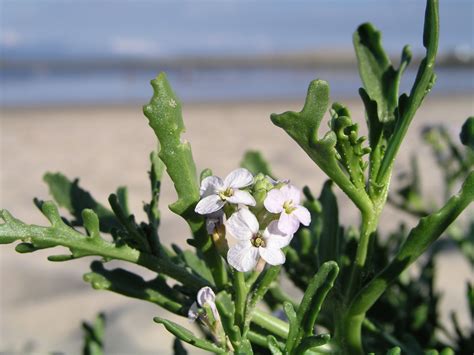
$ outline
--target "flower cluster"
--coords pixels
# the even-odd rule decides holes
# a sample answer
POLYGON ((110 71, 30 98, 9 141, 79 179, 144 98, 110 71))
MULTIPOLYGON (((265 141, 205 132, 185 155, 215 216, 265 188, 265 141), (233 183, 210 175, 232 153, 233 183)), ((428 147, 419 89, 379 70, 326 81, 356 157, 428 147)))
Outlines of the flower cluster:
POLYGON ((201 199, 195 208, 195 212, 206 216, 206 225, 208 233, 212 235, 215 242, 221 238, 220 246, 223 238, 226 242, 227 233, 236 240, 235 244, 226 250, 227 262, 238 271, 245 272, 254 269, 260 260, 272 265, 282 265, 285 261, 285 255, 281 249, 289 245, 300 224, 308 226, 311 220, 310 212, 300 204, 301 191, 287 181, 276 181, 259 173, 255 178, 247 169, 241 168, 233 171, 223 180, 216 176, 209 176, 202 180, 200 189, 201 199))

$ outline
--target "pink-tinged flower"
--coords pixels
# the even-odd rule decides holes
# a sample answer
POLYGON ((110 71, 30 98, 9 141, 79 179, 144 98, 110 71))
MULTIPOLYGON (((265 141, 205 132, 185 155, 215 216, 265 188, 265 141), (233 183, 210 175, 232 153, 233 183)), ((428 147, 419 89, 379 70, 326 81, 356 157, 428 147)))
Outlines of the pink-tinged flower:
POLYGON ((205 305, 209 306, 216 320, 220 319, 219 314, 216 307, 215 300, 216 297, 215 294, 211 288, 206 286, 202 288, 198 291, 197 297, 197 301, 192 304, 188 312, 188 319, 192 322, 199 318, 199 311, 198 304, 200 308, 205 306, 205 305))
POLYGON ((252 206, 256 204, 255 200, 249 192, 241 190, 239 190, 253 184, 253 176, 247 169, 241 168, 233 171, 223 180, 216 176, 207 177, 202 180, 200 190, 201 199, 196 206, 195 211, 202 215, 213 213, 223 208, 226 203, 241 204, 252 206))
POLYGON ((280 250, 291 242, 292 236, 281 232, 278 228, 276 221, 271 222, 267 228, 261 233, 259 229, 259 224, 256 217, 247 209, 242 209, 235 213, 226 221, 226 229, 228 233, 238 240, 238 243, 230 248, 227 254, 227 262, 238 271, 245 272, 252 270, 257 264, 260 257, 266 262, 271 265, 282 265, 285 261, 285 254, 280 250))
POLYGON ((283 233, 292 234, 298 230, 300 223, 306 226, 310 225, 311 219, 309 211, 300 204, 300 190, 294 186, 289 184, 278 189, 274 189, 268 192, 266 199, 264 201, 265 208, 271 213, 280 214, 278 222, 278 227, 283 233))

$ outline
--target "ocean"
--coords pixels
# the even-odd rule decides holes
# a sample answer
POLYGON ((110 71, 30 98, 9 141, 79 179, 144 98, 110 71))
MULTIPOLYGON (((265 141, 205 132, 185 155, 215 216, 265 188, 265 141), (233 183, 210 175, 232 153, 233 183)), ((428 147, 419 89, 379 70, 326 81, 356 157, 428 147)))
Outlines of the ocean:
MULTIPOLYGON (((416 57, 423 55, 422 38, 424 1, 418 0, 360 0, 226 1, 114 1, 0 0, 0 105, 5 106, 20 106, 146 102, 152 93, 148 82, 161 71, 165 70, 180 99, 194 102, 295 99, 304 97, 309 82, 317 77, 329 81, 334 99, 356 96, 360 83, 352 49, 352 34, 360 23, 370 21, 382 30, 384 45, 390 55, 397 58, 404 44, 410 44, 416 57)), ((442 0, 440 7, 441 21, 440 54, 455 61, 438 69, 438 81, 433 91, 437 94, 470 94, 474 92, 473 50, 474 46, 474 2, 467 0, 442 0)), ((413 64, 402 84, 402 90, 409 90, 415 74, 413 64)))

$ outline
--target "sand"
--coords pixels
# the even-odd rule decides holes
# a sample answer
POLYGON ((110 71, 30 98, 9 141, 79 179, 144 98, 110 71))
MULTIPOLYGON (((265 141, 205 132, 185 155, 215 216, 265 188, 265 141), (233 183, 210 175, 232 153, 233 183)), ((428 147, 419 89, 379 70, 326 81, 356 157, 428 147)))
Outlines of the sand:
MULTIPOLYGON (((128 185, 131 208, 139 219, 143 218, 142 205, 149 197, 147 174, 149 153, 156 144, 155 138, 142 113, 140 105, 103 107, 74 107, 3 109, 1 113, 1 207, 7 209, 18 218, 30 223, 47 224, 32 202, 33 197, 48 199, 48 191, 41 178, 46 171, 60 171, 70 177, 81 177, 80 184, 92 192, 96 199, 105 203, 108 195, 119 186, 128 185)), ((98 311, 104 311, 108 314, 107 344, 108 354, 171 354, 170 338, 162 327, 153 323, 152 317, 166 314, 153 305, 105 292, 95 291, 81 279, 92 259, 83 259, 57 264, 45 260, 53 251, 38 252, 31 255, 16 254, 13 245, 0 246, 0 313, 0 352, 43 353, 50 351, 62 351, 69 354, 79 354, 81 344, 80 321, 92 320, 98 311)), ((200 104, 185 105, 183 111, 187 128, 185 138, 191 142, 198 169, 210 168, 218 175, 223 175, 235 168, 246 150, 259 149, 270 162, 277 177, 289 178, 298 186, 308 185, 318 194, 325 179, 323 174, 283 131, 271 124, 269 113, 300 109, 302 102, 283 102, 200 104)), ((465 118, 474 113, 472 96, 459 97, 430 97, 417 116, 408 134, 409 146, 403 146, 396 164, 396 172, 407 166, 410 154, 414 152, 422 156, 421 163, 426 192, 435 199, 440 200, 438 191, 439 177, 431 159, 424 156, 428 149, 417 139, 422 125, 441 123, 448 125, 454 132, 458 131, 465 118)), ((457 252, 445 252, 440 259, 438 287, 444 294, 442 314, 445 318, 450 310, 459 310, 465 323, 464 282, 467 278, 473 279, 473 272, 457 252)), ((183 222, 165 207, 176 199, 170 180, 165 178, 161 203, 163 214, 161 234, 164 242, 182 245, 189 234, 183 222)), ((381 218, 385 228, 394 228, 402 218, 411 226, 415 221, 388 207, 381 218)), ((342 207, 342 224, 358 224, 357 212, 338 191, 342 207)), ((347 104, 356 120, 363 121, 362 107, 358 101, 348 100, 347 104)), ((121 265, 113 261, 108 267, 121 265)), ((151 276, 146 270, 143 275, 151 276)), ((187 320, 179 320, 186 325, 187 320)))

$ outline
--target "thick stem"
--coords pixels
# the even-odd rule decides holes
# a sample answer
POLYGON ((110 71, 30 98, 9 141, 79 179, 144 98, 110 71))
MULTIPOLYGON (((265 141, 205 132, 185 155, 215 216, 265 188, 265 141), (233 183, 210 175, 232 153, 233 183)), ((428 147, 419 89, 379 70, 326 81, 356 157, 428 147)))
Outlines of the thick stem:
MULTIPOLYGON (((375 208, 369 211, 362 211, 362 220, 360 230, 360 237, 356 253, 356 257, 352 268, 349 283, 346 294, 346 302, 348 303, 352 298, 360 289, 361 285, 362 273, 367 261, 367 255, 370 239, 377 228, 380 214, 382 208, 375 208)), ((355 316, 345 315, 340 323, 336 325, 336 330, 335 341, 339 343, 341 354, 364 354, 363 349, 361 335, 362 324, 366 313, 355 316)), ((385 201, 381 204, 384 205, 385 201)))
POLYGON ((362 212, 362 220, 360 230, 360 237, 356 253, 356 257, 352 268, 349 282, 346 294, 348 300, 358 291, 360 284, 361 274, 366 262, 368 248, 371 236, 376 230, 380 213, 374 209, 362 212))
POLYGON ((340 321, 336 323, 336 328, 334 337, 334 341, 337 345, 337 354, 346 355, 362 355, 364 354, 361 336, 361 330, 363 321, 365 317, 365 314, 354 316, 347 316, 343 317, 340 321))

